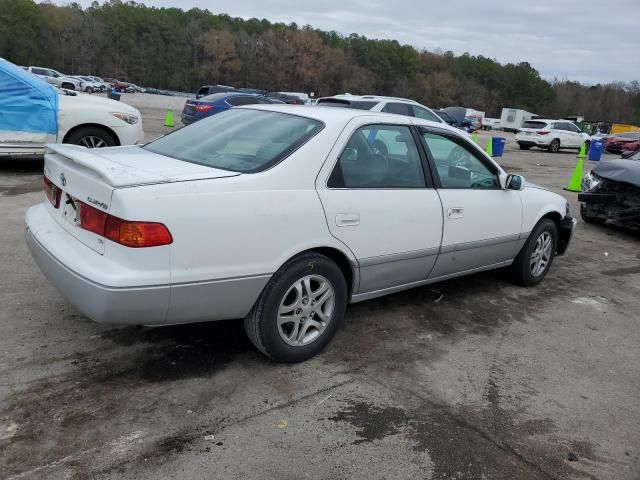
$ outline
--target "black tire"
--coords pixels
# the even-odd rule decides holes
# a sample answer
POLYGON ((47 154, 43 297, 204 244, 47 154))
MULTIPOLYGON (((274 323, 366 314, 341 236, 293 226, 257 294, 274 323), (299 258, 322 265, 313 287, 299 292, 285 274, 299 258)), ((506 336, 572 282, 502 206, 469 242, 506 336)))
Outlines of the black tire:
POLYGON ((62 89, 65 89, 75 91, 75 85, 71 83, 63 83, 61 86, 62 89))
POLYGON ((558 237, 557 226, 555 222, 548 218, 542 218, 534 228, 525 244, 514 261, 511 267, 512 278, 517 284, 527 287, 536 285, 545 277, 551 266, 556 252, 558 237), (551 254, 547 263, 542 272, 534 276, 531 269, 531 258, 539 238, 546 232, 550 234, 552 239, 551 254))
POLYGON ((244 321, 245 329, 250 340, 259 351, 275 361, 290 363, 304 361, 319 353, 331 340, 340 326, 344 318, 347 301, 347 285, 343 274, 338 266, 330 259, 322 255, 314 253, 306 253, 293 258, 283 265, 272 277, 249 314, 244 321), (334 293, 333 312, 325 328, 316 338, 306 345, 293 346, 285 342, 281 335, 278 325, 278 313, 281 303, 285 301, 286 295, 295 284, 308 275, 319 275, 328 281, 334 293))
POLYGON ((95 127, 84 127, 75 131, 65 139, 64 143, 74 144, 84 146, 88 148, 97 148, 115 146, 117 141, 105 130, 95 127), (97 140, 101 140, 101 144, 97 143, 97 140))
POLYGON ((552 153, 557 153, 560 149, 560 140, 556 138, 552 140, 548 147, 548 151, 552 153))
POLYGON ((531 145, 527 145, 519 144, 520 149, 523 150, 528 150, 533 146, 531 145))
POLYGON ((596 225, 600 225, 606 222, 605 218, 590 216, 587 212, 585 208, 581 205, 580 208, 580 213, 582 220, 586 223, 596 225))
POLYGON ((93 93, 94 91, 95 90, 91 87, 86 87, 85 90, 86 93, 93 93))

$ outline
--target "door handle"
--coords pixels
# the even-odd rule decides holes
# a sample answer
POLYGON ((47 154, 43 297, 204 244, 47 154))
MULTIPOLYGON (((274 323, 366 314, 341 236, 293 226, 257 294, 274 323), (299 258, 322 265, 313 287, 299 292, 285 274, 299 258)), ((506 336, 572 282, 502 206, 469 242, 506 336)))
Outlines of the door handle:
POLYGON ((360 222, 360 218, 359 214, 355 213, 342 213, 340 214, 336 214, 335 218, 335 222, 338 227, 351 226, 357 226, 360 222))
POLYGON ((447 214, 448 214, 448 218, 452 219, 456 219, 461 218, 464 216, 464 211, 463 207, 453 207, 448 209, 447 214))

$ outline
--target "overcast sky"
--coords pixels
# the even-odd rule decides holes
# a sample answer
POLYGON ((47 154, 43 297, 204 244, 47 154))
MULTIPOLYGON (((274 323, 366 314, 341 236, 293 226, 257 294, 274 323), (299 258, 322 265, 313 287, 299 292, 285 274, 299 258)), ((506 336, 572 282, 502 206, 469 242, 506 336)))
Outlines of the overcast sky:
MULTIPOLYGON (((528 61, 547 79, 566 78, 590 84, 617 81, 640 80, 640 0, 609 0, 593 6, 591 0, 539 0, 527 2, 512 0, 486 0, 482 2, 455 0, 434 1, 400 0, 138 0, 148 6, 189 8, 196 7, 243 18, 253 17, 288 23, 295 22, 300 26, 308 24, 324 30, 335 30, 343 34, 357 33, 372 38, 388 38, 420 48, 450 50, 457 54, 468 53, 494 58, 502 63, 528 61)), ((88 6, 92 0, 78 0, 81 5, 88 6)), ((70 3, 64 0, 58 4, 70 3)))

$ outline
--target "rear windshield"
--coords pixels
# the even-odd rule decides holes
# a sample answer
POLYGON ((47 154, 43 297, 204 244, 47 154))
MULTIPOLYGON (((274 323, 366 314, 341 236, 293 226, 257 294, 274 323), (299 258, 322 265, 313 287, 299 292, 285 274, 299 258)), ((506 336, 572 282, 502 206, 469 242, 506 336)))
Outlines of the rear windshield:
POLYGON ((548 126, 549 125, 545 122, 537 121, 525 121, 522 128, 537 129, 542 129, 548 126))
POLYGON ((150 151, 184 161, 236 172, 251 173, 262 171, 280 162, 312 137, 323 128, 323 124, 316 120, 289 114, 249 109, 232 109, 202 120, 149 143, 143 147, 150 151))
POLYGON ((378 104, 380 102, 374 101, 363 101, 349 100, 326 98, 328 99, 322 99, 318 101, 318 106, 342 107, 363 110, 369 110, 378 104))

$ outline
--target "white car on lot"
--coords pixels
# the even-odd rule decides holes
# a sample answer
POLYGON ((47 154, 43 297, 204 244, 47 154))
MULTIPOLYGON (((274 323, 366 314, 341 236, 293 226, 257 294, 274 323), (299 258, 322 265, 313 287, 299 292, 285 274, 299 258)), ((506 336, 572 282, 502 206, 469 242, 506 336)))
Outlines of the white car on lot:
POLYGON ((54 286, 83 313, 97 322, 157 325, 244 318, 247 334, 259 350, 277 361, 300 361, 313 356, 327 344, 343 320, 347 304, 479 271, 509 266, 517 283, 528 286, 538 284, 548 272, 555 255, 566 252, 575 224, 564 198, 508 173, 456 128, 415 118, 352 109, 278 105, 263 105, 230 109, 141 146, 88 150, 75 146, 51 145, 45 157, 45 192, 48 200, 29 209, 26 215, 26 238, 33 257, 54 286), (378 139, 386 145, 386 154, 374 147, 378 139))
POLYGON ((83 82, 81 79, 65 75, 53 69, 42 67, 29 66, 25 69, 33 74, 45 79, 49 83, 59 88, 71 90, 84 91, 83 86, 83 82))
POLYGON ((9 62, 0 59, 0 143, 0 155, 40 155, 44 153, 46 143, 68 143, 80 145, 88 148, 123 145, 129 145, 142 142, 144 138, 141 115, 137 109, 123 103, 100 97, 58 89, 46 83, 9 62))
POLYGON ((590 136, 586 133, 582 132, 574 123, 566 120, 556 120, 536 119, 523 122, 523 126, 518 132, 515 139, 521 149, 527 150, 534 146, 545 149, 553 153, 555 153, 564 148, 571 149, 580 149, 584 143, 587 151, 589 149, 590 141, 590 136))
POLYGON ((329 97, 318 98, 317 105, 325 107, 340 107, 381 112, 390 113, 414 117, 439 123, 446 123, 431 109, 413 100, 403 98, 379 96, 368 95, 360 96, 346 94, 329 97))

